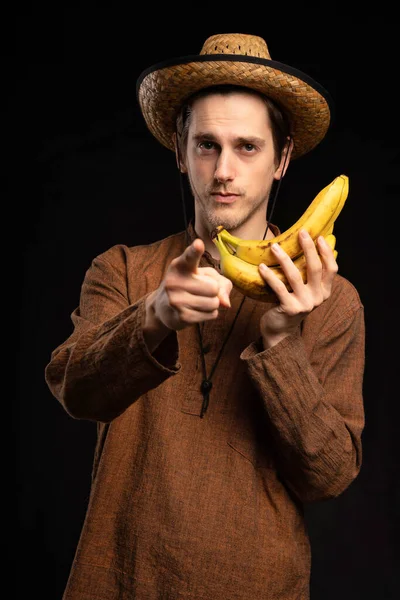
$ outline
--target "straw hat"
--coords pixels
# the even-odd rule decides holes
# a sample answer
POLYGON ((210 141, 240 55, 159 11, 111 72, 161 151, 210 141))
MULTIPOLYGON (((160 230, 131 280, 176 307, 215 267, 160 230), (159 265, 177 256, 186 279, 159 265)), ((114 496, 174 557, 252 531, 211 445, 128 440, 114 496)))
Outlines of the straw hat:
POLYGON ((148 128, 160 143, 174 152, 173 134, 177 115, 182 104, 189 96, 203 88, 220 84, 232 84, 254 89, 268 96, 284 109, 290 121, 294 144, 292 158, 298 158, 313 149, 325 136, 331 123, 332 101, 327 91, 319 84, 306 74, 285 64, 271 60, 266 41, 259 36, 247 34, 216 34, 206 40, 199 55, 192 55, 170 59, 154 65, 142 72, 137 81, 136 89, 139 105, 148 128))

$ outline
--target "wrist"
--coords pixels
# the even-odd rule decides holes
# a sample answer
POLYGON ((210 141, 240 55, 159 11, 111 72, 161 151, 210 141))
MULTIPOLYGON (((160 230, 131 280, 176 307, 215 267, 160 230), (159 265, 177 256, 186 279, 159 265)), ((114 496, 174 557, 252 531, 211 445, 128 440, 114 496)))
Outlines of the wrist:
POLYGON ((262 334, 262 338, 264 350, 269 350, 267 349, 271 348, 276 345, 284 339, 289 335, 291 335, 287 332, 281 333, 274 333, 276 334, 268 333, 264 333, 262 334))
POLYGON ((150 352, 153 352, 172 330, 163 323, 161 319, 157 316, 156 305, 157 295, 157 291, 155 291, 146 298, 145 305, 145 318, 143 328, 143 334, 145 342, 150 352))

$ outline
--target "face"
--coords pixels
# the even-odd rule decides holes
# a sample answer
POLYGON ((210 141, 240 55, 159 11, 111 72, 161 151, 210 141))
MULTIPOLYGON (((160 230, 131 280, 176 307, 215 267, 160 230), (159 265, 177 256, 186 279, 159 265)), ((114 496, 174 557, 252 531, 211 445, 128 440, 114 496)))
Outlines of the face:
POLYGON ((225 95, 215 94, 196 99, 193 105, 188 133, 186 153, 181 170, 187 172, 195 203, 195 223, 197 231, 210 231, 220 224, 232 232, 254 231, 254 236, 260 234, 265 230, 267 202, 274 178, 280 178, 281 172, 274 151, 271 126, 266 105, 260 97, 249 93, 236 92, 225 95))

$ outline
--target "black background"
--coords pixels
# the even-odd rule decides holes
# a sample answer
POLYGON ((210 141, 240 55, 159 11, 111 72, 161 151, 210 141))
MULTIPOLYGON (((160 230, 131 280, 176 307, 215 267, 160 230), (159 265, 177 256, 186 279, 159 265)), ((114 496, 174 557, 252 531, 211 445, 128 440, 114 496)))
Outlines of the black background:
MULTIPOLYGON (((341 173, 349 175, 350 196, 335 226, 340 272, 355 284, 364 303, 367 329, 367 356, 365 378, 366 425, 363 436, 364 458, 360 477, 337 499, 306 507, 313 549, 312 600, 384 600, 399 597, 399 564, 394 553, 398 547, 398 453, 395 436, 399 395, 394 357, 398 356, 396 281, 394 260, 396 205, 399 198, 398 173, 398 91, 395 18, 381 3, 373 13, 348 14, 346 7, 330 6, 328 14, 303 6, 295 8, 281 4, 261 10, 255 4, 233 8, 228 4, 217 15, 215 5, 154 5, 138 9, 131 5, 81 3, 79 7, 35 6, 16 15, 14 42, 5 50, 3 75, 9 77, 7 123, 11 125, 9 199, 3 235, 9 240, 2 252, 17 284, 7 279, 4 296, 17 305, 16 400, 12 408, 16 455, 15 484, 15 522, 12 526, 14 574, 11 586, 16 598, 61 599, 87 506, 96 425, 70 419, 47 389, 43 374, 51 351, 71 333, 70 314, 78 302, 82 279, 93 257, 117 242, 132 245, 153 241, 183 228, 178 174, 173 154, 161 146, 146 129, 136 103, 135 82, 141 71, 154 63, 175 56, 198 53, 206 37, 218 32, 254 33, 266 38, 272 58, 303 70, 329 90, 336 103, 335 121, 325 140, 307 156, 293 162, 281 188, 274 219, 282 229, 291 225, 302 213, 319 190, 341 173)), ((14 307, 8 304, 3 319, 14 323, 14 307)))

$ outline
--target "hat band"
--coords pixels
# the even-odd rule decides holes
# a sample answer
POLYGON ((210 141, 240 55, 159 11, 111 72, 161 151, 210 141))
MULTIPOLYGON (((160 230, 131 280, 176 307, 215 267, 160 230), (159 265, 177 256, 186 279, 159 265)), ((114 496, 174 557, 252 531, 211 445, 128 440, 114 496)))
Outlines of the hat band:
POLYGON ((137 81, 136 88, 137 94, 141 84, 146 77, 153 72, 161 70, 165 68, 191 63, 214 62, 229 62, 259 64, 290 75, 300 79, 321 94, 332 109, 332 101, 328 92, 324 87, 307 74, 297 69, 280 62, 253 56, 242 55, 238 54, 213 54, 211 55, 191 55, 184 57, 175 58, 163 61, 156 64, 143 71, 137 81))

